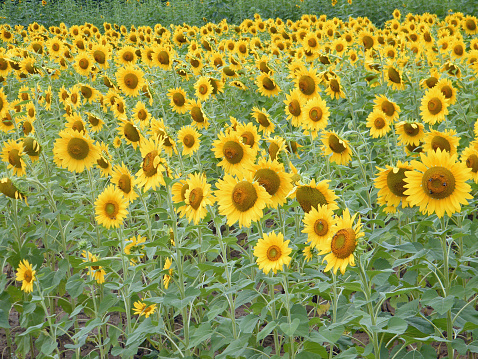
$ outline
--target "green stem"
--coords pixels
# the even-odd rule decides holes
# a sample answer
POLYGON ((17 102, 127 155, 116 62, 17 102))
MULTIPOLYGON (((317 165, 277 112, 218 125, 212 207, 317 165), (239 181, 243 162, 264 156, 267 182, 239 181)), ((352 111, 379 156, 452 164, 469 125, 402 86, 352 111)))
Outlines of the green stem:
MULTIPOLYGON (((286 273, 285 272, 283 276, 284 282, 284 289, 286 297, 287 321, 288 319, 289 329, 291 326, 292 322, 291 318, 290 303, 289 290, 288 281, 286 273)), ((294 337, 293 335, 289 335, 289 358, 294 359, 295 357, 294 337)))
MULTIPOLYGON (((332 270, 332 280, 333 278, 332 287, 332 305, 333 303, 332 312, 332 324, 335 324, 337 319, 337 309, 338 301, 337 286, 336 275, 332 270)), ((334 345, 330 342, 329 359, 333 358, 333 349, 334 345)))
MULTIPOLYGON (((449 266, 448 249, 446 237, 446 224, 444 215, 441 219, 441 228, 443 232, 440 237, 443 255, 444 265, 443 271, 444 281, 444 286, 445 288, 443 297, 446 298, 450 291, 450 283, 449 266)), ((448 338, 447 346, 448 358, 454 358, 454 350, 452 346, 453 334, 453 323, 452 318, 451 307, 447 312, 447 340, 448 338)))
MULTIPOLYGON (((273 285, 272 281, 269 285, 269 290, 271 301, 271 308, 270 306, 272 321, 276 321, 277 318, 276 313, 276 306, 274 301, 275 297, 274 283, 273 285)), ((275 348, 275 353, 278 354, 280 353, 280 347, 277 328, 276 330, 275 328, 273 331, 273 336, 275 348)))

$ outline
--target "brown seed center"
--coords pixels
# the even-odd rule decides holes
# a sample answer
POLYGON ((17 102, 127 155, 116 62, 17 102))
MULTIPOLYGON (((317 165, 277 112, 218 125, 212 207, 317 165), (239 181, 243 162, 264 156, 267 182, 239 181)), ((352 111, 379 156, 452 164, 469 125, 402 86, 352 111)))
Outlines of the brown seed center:
POLYGON ((269 261, 277 261, 281 256, 281 251, 279 247, 275 245, 271 245, 267 250, 267 257, 269 261))
POLYGON ((236 164, 240 163, 243 158, 244 154, 244 151, 242 146, 238 143, 234 141, 227 141, 224 145, 223 150, 223 154, 228 162, 232 164, 236 164))
POLYGON ((71 138, 68 143, 67 147, 67 151, 70 156, 76 160, 81 160, 85 159, 88 155, 90 149, 87 141, 83 139, 79 138, 71 138))
POLYGON ((354 230, 351 228, 345 228, 341 229, 333 236, 331 244, 331 249, 333 253, 336 257, 340 259, 344 259, 350 256, 354 251, 356 247, 356 236, 354 230))
POLYGON ((452 172, 446 168, 440 166, 436 166, 429 169, 423 174, 422 181, 422 186, 423 188, 429 196, 435 199, 443 199, 453 194, 455 187, 455 178, 452 172))

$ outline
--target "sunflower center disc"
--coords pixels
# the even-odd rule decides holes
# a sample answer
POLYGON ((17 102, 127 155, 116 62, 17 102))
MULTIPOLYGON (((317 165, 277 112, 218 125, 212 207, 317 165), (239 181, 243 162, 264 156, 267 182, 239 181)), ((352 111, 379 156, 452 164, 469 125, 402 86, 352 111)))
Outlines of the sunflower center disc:
POLYGON ((123 56, 123 58, 124 60, 129 62, 133 60, 134 58, 134 57, 133 53, 129 52, 125 52, 123 56))
POLYGON ((390 69, 389 67, 388 73, 389 79, 394 83, 400 84, 401 83, 401 79, 400 75, 398 71, 392 67, 390 69))
POLYGON ((100 268, 100 266, 91 266, 92 270, 94 271, 98 271, 100 268))
POLYGON ((317 235, 322 236, 326 235, 328 232, 328 222, 322 219, 319 219, 315 221, 314 226, 314 231, 317 235))
POLYGON ((187 134, 183 139, 183 143, 186 147, 190 148, 193 147, 194 143, 195 143, 195 139, 193 135, 189 134, 187 134))
POLYGON ((314 38, 310 38, 309 40, 308 38, 308 42, 307 40, 309 46, 311 47, 315 47, 317 46, 317 42, 314 38))
POLYGON ((144 173, 147 177, 151 177, 155 175, 157 172, 157 167, 154 166, 154 160, 158 154, 158 153, 157 149, 153 151, 148 153, 143 160, 142 167, 144 173))
POLYGON ((425 81, 428 88, 432 88, 438 83, 438 79, 435 77, 431 77, 429 78, 425 81))
POLYGON ((272 160, 276 159, 277 153, 279 150, 279 146, 275 143, 271 143, 268 148, 268 152, 272 160))
POLYGON ((336 93, 340 92, 340 87, 339 83, 336 79, 332 79, 329 83, 329 86, 332 91, 336 93))
POLYGON ((274 90, 276 87, 276 86, 272 80, 269 78, 267 77, 263 79, 262 84, 264 88, 270 91, 274 90))
POLYGON ((289 111, 293 116, 298 117, 301 113, 300 102, 299 104, 298 100, 294 99, 289 103, 288 108, 289 111))
POLYGON ((260 185, 264 187, 268 193, 272 196, 277 192, 280 186, 280 177, 276 172, 271 169, 259 169, 255 174, 254 179, 258 181, 260 185))
POLYGON ((192 208, 196 210, 198 209, 200 205, 203 198, 203 190, 199 187, 197 187, 190 191, 189 198, 189 203, 192 208))
POLYGON ((205 95, 208 91, 208 87, 206 85, 202 84, 199 88, 199 90, 200 94, 205 95))
MULTIPOLYGON (((12 120, 9 118, 6 117, 2 119, 2 123, 6 126, 12 126, 13 124, 12 120)), ((6 115, 10 117, 10 114, 6 113, 8 114, 6 115)), ((0 108, 1 110, 1 105, 0 108)))
POLYGON ((264 73, 269 74, 271 71, 266 62, 262 61, 259 66, 260 71, 264 73))
POLYGON ((325 196, 318 189, 307 186, 301 186, 297 189, 296 196, 297 200, 304 212, 308 213, 311 209, 313 207, 317 209, 319 205, 327 205, 328 203, 325 196))
POLYGON ((382 103, 381 107, 382 111, 388 116, 390 117, 394 115, 395 111, 395 109, 394 105, 390 102, 386 100, 382 103))
POLYGON ((401 197, 407 197, 404 195, 405 189, 406 191, 405 184, 406 184, 404 180, 407 169, 403 168, 399 168, 398 172, 394 173, 393 169, 389 172, 387 176, 387 186, 390 191, 395 195, 401 197))
POLYGON ((267 118, 264 114, 261 113, 257 115, 257 120, 261 126, 265 127, 266 129, 270 124, 270 123, 267 118))
POLYGON ((118 209, 116 203, 108 202, 105 206, 105 212, 107 216, 111 219, 115 219, 118 212, 118 209))
POLYGON ((418 125, 413 123, 414 124, 406 123, 403 128, 404 128, 405 133, 409 136, 413 137, 419 134, 420 129, 418 125))
POLYGON ((131 190, 131 181, 129 176, 125 174, 121 175, 118 181, 118 186, 124 193, 129 194, 131 190))
POLYGON ((98 62, 100 64, 104 64, 106 60, 106 56, 105 55, 102 51, 96 50, 95 52, 94 50, 93 56, 96 62, 98 62))
POLYGON ((374 127, 379 130, 384 128, 385 126, 385 120, 381 117, 379 117, 374 120, 374 127))
POLYGON ((99 119, 97 117, 93 116, 90 115, 88 118, 89 123, 93 126, 97 126, 99 123, 99 119))
POLYGON ((22 127, 24 134, 29 134, 33 129, 32 125, 29 121, 25 121, 22 126, 22 127))
POLYGON ((425 172, 422 178, 422 186, 423 188, 431 198, 438 199, 443 199, 453 194, 455 190, 455 178, 452 172, 446 168, 438 166, 429 169, 425 172))
POLYGON ((267 250, 267 256, 268 260, 273 261, 277 261, 281 256, 281 249, 276 245, 271 245, 267 250))
POLYGON ((439 136, 434 136, 434 137, 431 142, 431 146, 434 151, 435 151, 438 149, 442 150, 440 151, 445 151, 449 152, 451 151, 451 147, 450 143, 446 138, 439 136))
POLYGON ((444 86, 440 89, 442 93, 445 97, 446 99, 450 99, 453 95, 453 93, 452 89, 448 86, 446 86, 448 85, 444 86))
POLYGON ((229 163, 234 164, 240 163, 242 159, 244 154, 242 146, 238 143, 234 141, 227 141, 224 146, 223 149, 223 153, 226 159, 229 163))
POLYGON ((345 151, 346 149, 346 148, 339 138, 333 134, 329 136, 329 147, 333 152, 337 153, 341 153, 345 151))
POLYGON ((103 169, 107 169, 109 166, 109 162, 102 156, 101 155, 100 159, 97 160, 97 164, 103 169))
POLYGON ((245 131, 245 132, 241 134, 241 136, 243 143, 251 147, 255 144, 254 137, 254 136, 251 132, 247 131, 245 131))
POLYGON ((340 259, 344 259, 351 255, 354 251, 356 247, 356 236, 354 230, 351 228, 344 228, 346 229, 341 229, 333 236, 331 244, 331 249, 333 253, 336 257, 340 259))
POLYGON ((458 45, 454 47, 454 53, 458 55, 459 56, 463 55, 463 51, 464 51, 462 46, 460 45, 458 45))
POLYGON ((472 31, 476 30, 477 25, 476 25, 475 21, 474 21, 470 19, 468 19, 467 21, 466 19, 465 25, 468 30, 472 31))
POLYGON ((373 45, 374 41, 370 36, 366 35, 365 35, 362 40, 363 46, 364 44, 365 49, 370 49, 373 45))
POLYGON ((299 88, 302 93, 308 96, 313 94, 315 91, 315 87, 316 85, 314 79, 307 75, 306 75, 299 77, 299 88))
POLYGON ((15 149, 12 149, 8 154, 8 160, 10 164, 11 165, 17 168, 22 168, 19 154, 19 150, 15 149))
POLYGON ((32 278, 32 272, 30 270, 26 270, 23 275, 24 280, 29 283, 31 282, 32 278))
POLYGON ((81 59, 79 62, 79 66, 84 70, 88 68, 89 64, 88 60, 86 59, 81 59))
POLYGON ((428 108, 429 112, 433 115, 437 115, 442 109, 442 103, 440 99, 436 97, 435 97, 428 101, 428 108))
POLYGON ((191 109, 191 116, 195 122, 201 123, 205 121, 201 108, 200 108, 196 106, 191 109))
POLYGON ((253 207, 258 197, 256 190, 253 184, 246 181, 242 181, 236 184, 232 192, 232 197, 233 203, 236 209, 242 212, 246 212, 253 207))
POLYGON ((321 120, 322 118, 323 113, 321 108, 317 107, 313 107, 309 112, 309 117, 313 122, 317 122, 321 120))
POLYGON ((138 77, 133 73, 129 73, 125 75, 124 80, 125 85, 130 89, 136 89, 138 85, 139 81, 138 77))
POLYGON ((183 95, 179 93, 175 93, 173 96, 173 101, 175 105, 180 107, 184 105, 185 103, 185 99, 183 95))
POLYGON ((147 117, 147 115, 146 110, 145 112, 142 108, 138 113, 138 118, 142 121, 144 121, 147 117))
POLYGON ((85 159, 88 155, 90 150, 89 147, 88 143, 84 139, 78 138, 74 138, 70 139, 67 146, 67 150, 69 155, 76 160, 81 160, 85 159))
POLYGON ((81 92, 83 96, 87 99, 89 99, 93 94, 92 90, 89 88, 85 86, 82 86, 81 88, 81 92))
POLYGON ((161 64, 164 65, 168 65, 170 61, 169 58, 169 54, 165 51, 161 51, 158 55, 158 59, 161 64))
POLYGON ((140 136, 138 131, 134 125, 128 122, 128 123, 125 124, 124 129, 124 134, 127 139, 132 142, 136 142, 140 140, 140 136))
POLYGON ((478 156, 475 154, 469 155, 466 161, 466 166, 469 168, 471 168, 473 173, 474 173, 478 172, 478 156))
POLYGON ((83 132, 85 130, 84 127, 83 122, 79 120, 73 122, 71 128, 76 131, 79 132, 83 132))

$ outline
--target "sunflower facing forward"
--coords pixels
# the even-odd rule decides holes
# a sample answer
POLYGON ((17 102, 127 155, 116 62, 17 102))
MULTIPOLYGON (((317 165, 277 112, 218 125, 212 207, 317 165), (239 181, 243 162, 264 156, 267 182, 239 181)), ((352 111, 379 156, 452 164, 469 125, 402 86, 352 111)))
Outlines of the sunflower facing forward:
POLYGON ((428 91, 422 99, 420 108, 421 114, 423 121, 431 125, 444 121, 445 117, 448 113, 448 102, 445 97, 445 96, 437 86, 436 86, 428 91))
POLYGON ((195 173, 188 176, 186 183, 187 186, 184 194, 186 206, 183 211, 189 222, 193 222, 197 225, 201 219, 205 218, 207 214, 207 205, 213 205, 214 201, 211 191, 211 186, 207 183, 205 174, 195 173))
POLYGON ((116 188, 111 183, 98 197, 95 203, 95 207, 96 219, 98 223, 108 228, 114 227, 117 228, 121 225, 128 212, 127 210, 128 202, 123 196, 122 191, 116 188))
POLYGON ((282 270, 284 265, 288 266, 292 258, 290 256, 292 249, 288 246, 291 240, 284 241, 284 237, 282 233, 276 234, 273 232, 269 234, 264 234, 264 237, 259 239, 257 244, 254 248, 254 254, 257 258, 256 262, 261 270, 267 275, 272 270, 276 274, 278 270, 282 270))
POLYGON ((329 239, 333 234, 332 232, 337 220, 334 217, 333 210, 326 205, 322 206, 319 205, 317 208, 313 207, 309 212, 305 214, 303 219, 304 227, 303 233, 307 233, 308 237, 308 242, 310 242, 312 248, 315 248, 325 244, 325 241, 329 239))
POLYGON ((24 261, 20 261, 17 271, 16 276, 16 280, 18 281, 22 281, 22 285, 21 290, 22 290, 26 293, 29 293, 33 291, 33 283, 36 279, 35 275, 37 270, 33 270, 33 268, 32 264, 30 264, 28 260, 22 260, 24 261))
POLYGON ((143 158, 141 169, 136 174, 136 184, 140 187, 142 187, 144 192, 150 189, 154 190, 161 185, 166 185, 162 173, 166 169, 164 159, 160 156, 163 148, 163 144, 162 140, 148 139, 142 141, 140 147, 141 154, 143 158))
POLYGON ((404 193, 406 189, 404 180, 406 171, 413 170, 409 164, 398 161, 397 165, 393 167, 386 165, 385 169, 377 167, 380 172, 375 180, 375 187, 379 189, 377 202, 381 205, 386 205, 384 211, 388 213, 395 212, 397 207, 402 203, 402 207, 408 207, 409 205, 407 197, 404 193))
POLYGON ((460 212, 462 203, 464 205, 468 204, 468 199, 472 199, 471 193, 471 186, 465 182, 471 178, 471 168, 467 168, 464 163, 456 161, 457 155, 449 155, 448 152, 437 149, 437 152, 432 151, 425 154, 420 152, 421 162, 415 160, 410 163, 414 170, 406 172, 405 182, 407 190, 403 193, 408 196, 409 205, 416 205, 420 207, 420 211, 429 215, 435 212, 438 217, 443 217, 445 213, 449 216, 456 212, 460 212))
POLYGON ((200 146, 200 138, 201 134, 192 126, 184 126, 177 132, 178 141, 182 143, 183 147, 182 155, 191 155, 198 151, 200 146))
POLYGON ((23 153, 24 155, 22 142, 18 142, 12 139, 13 140, 7 140, 4 145, 1 152, 1 156, 2 160, 8 164, 6 168, 12 169, 14 174, 17 176, 22 176, 26 174, 26 166, 24 160, 22 159, 23 153))
POLYGON ((252 173, 246 173, 242 179, 226 174, 223 179, 218 181, 216 185, 218 189, 215 193, 219 207, 219 214, 226 215, 228 225, 232 225, 239 221, 239 227, 250 227, 252 221, 256 221, 262 219, 262 211, 270 202, 271 196, 267 193, 266 189, 257 182, 253 180, 252 173))
POLYGON ((235 131, 227 134, 221 133, 218 136, 218 140, 213 142, 213 150, 216 158, 223 159, 217 164, 222 167, 223 167, 226 173, 233 175, 240 175, 244 167, 248 167, 252 165, 254 161, 254 154, 251 148, 243 143, 242 139, 235 131))
POLYGON ((346 165, 351 159, 352 150, 347 142, 338 136, 335 132, 331 131, 332 132, 325 132, 322 137, 322 142, 323 144, 322 148, 326 156, 331 154, 330 161, 336 163, 340 165, 346 165))
POLYGON ((357 214, 351 217, 348 208, 343 212, 343 216, 337 219, 337 223, 333 230, 333 235, 323 245, 319 247, 320 254, 324 254, 328 253, 322 260, 328 262, 324 272, 326 272, 333 268, 335 274, 339 268, 344 275, 347 265, 353 266, 355 265, 354 254, 357 244, 358 239, 364 236, 364 233, 361 231, 362 227, 360 216, 355 225, 354 222, 357 214))
POLYGON ((145 83, 144 79, 144 75, 142 71, 138 69, 131 65, 118 69, 116 75, 117 81, 120 88, 125 95, 135 97, 139 95, 140 91, 145 83))

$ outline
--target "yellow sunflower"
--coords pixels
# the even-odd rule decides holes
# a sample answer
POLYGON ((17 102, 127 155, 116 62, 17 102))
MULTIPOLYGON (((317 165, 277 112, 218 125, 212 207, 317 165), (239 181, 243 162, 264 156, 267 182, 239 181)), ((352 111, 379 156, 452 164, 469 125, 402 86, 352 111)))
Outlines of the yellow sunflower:
POLYGON ((293 190, 292 179, 292 174, 285 172, 283 164, 282 164, 275 160, 261 158, 257 165, 252 166, 250 169, 252 171, 254 180, 264 187, 271 196, 271 201, 268 207, 274 208, 287 202, 287 195, 293 190))
POLYGON ((239 227, 250 227, 252 221, 256 221, 261 219, 263 215, 263 210, 270 202, 271 197, 268 193, 265 188, 261 186, 258 182, 253 181, 252 173, 245 173, 243 178, 239 178, 226 174, 223 179, 219 179, 216 185, 218 189, 215 193, 219 208, 219 213, 226 216, 228 225, 232 225, 239 221, 239 227))
POLYGON ((395 125, 395 129, 398 136, 399 143, 406 145, 413 145, 417 146, 421 143, 425 136, 424 129, 424 125, 419 122, 409 122, 401 121, 395 125))
POLYGON ((457 98, 456 93, 457 95, 457 89, 453 87, 452 83, 448 78, 444 78, 440 80, 439 80, 437 84, 436 85, 440 90, 448 102, 449 106, 450 105, 454 104, 456 102, 457 98))
POLYGON ((191 155, 199 150, 200 144, 200 138, 201 134, 197 132, 193 126, 184 126, 177 132, 178 140, 182 143, 183 147, 182 155, 191 155))
POLYGON ((94 144, 87 134, 75 131, 71 129, 66 129, 59 132, 60 137, 56 141, 53 148, 54 158, 57 164, 63 168, 65 168, 73 172, 82 172, 86 169, 91 168, 101 156, 99 148, 94 144))
POLYGON ((20 261, 16 274, 16 281, 22 281, 22 285, 21 290, 27 293, 31 293, 33 290, 33 282, 37 280, 35 275, 37 270, 34 270, 32 264, 30 264, 28 260, 24 259, 23 261, 20 261))
POLYGON ((429 215, 435 212, 438 217, 443 217, 445 213, 449 216, 456 212, 461 212, 461 204, 465 205, 468 204, 468 199, 472 199, 471 190, 471 186, 465 182, 471 178, 472 169, 467 167, 464 162, 456 162, 457 154, 451 155, 445 151, 438 150, 420 154, 421 158, 421 162, 415 160, 410 163, 414 170, 406 172, 405 185, 406 190, 405 193, 408 197, 409 204, 413 206, 416 205, 420 207, 420 211, 429 215))
POLYGON ((321 250, 320 254, 324 254, 329 253, 322 259, 328 263, 323 272, 326 272, 333 268, 335 274, 339 268, 344 275, 347 265, 355 266, 354 253, 358 243, 358 239, 364 236, 364 232, 362 232, 362 226, 360 216, 358 219, 356 224, 354 224, 357 214, 351 217, 348 208, 343 212, 343 216, 337 219, 337 223, 334 227, 332 237, 325 241, 326 242, 317 249, 321 250))
POLYGON ((30 158, 32 162, 34 162, 38 160, 41 152, 42 147, 41 146, 33 137, 28 136, 23 139, 22 144, 23 148, 23 152, 27 154, 30 158))
POLYGON ((270 116, 265 108, 260 109, 257 107, 253 107, 252 110, 251 115, 259 124, 259 130, 263 132, 264 135, 269 135, 274 131, 275 125, 272 121, 271 122, 270 116))
POLYGON ((332 210, 334 210, 338 208, 336 201, 337 197, 333 191, 329 189, 329 180, 324 180, 316 183, 315 179, 312 179, 308 185, 301 185, 297 186, 293 192, 288 196, 291 198, 296 198, 299 204, 303 210, 307 213, 313 208, 318 209, 319 206, 323 206, 325 205, 332 210))
POLYGON ((160 45, 156 47, 151 55, 153 60, 153 65, 156 66, 160 67, 162 69, 167 71, 171 70, 175 54, 174 50, 171 49, 165 46, 160 45))
POLYGON ((96 219, 98 223, 108 228, 114 227, 117 228, 121 225, 128 212, 127 210, 128 202, 123 196, 123 192, 117 188, 116 189, 111 183, 98 197, 95 203, 95 207, 96 219))
POLYGON ((251 166, 255 159, 254 151, 248 146, 244 144, 242 139, 236 132, 232 132, 225 134, 222 132, 218 134, 218 140, 213 141, 213 147, 212 149, 216 158, 223 159, 217 165, 223 167, 225 172, 232 175, 240 175, 243 171, 243 169, 251 166))
POLYGON ((382 137, 386 135, 391 129, 390 123, 388 119, 384 115, 382 111, 375 109, 369 115, 366 120, 366 127, 370 128, 370 135, 374 138, 382 137))
POLYGON ((77 73, 84 76, 89 76, 92 72, 94 61, 90 54, 84 51, 82 51, 75 57, 73 65, 77 73))
POLYGON ((467 168, 471 168, 471 173, 472 179, 476 182, 474 183, 478 183, 478 150, 475 145, 471 145, 465 149, 462 153, 460 157, 461 162, 465 164, 467 168))
POLYGON ((261 270, 267 275, 272 270, 276 274, 278 270, 282 270, 284 265, 289 266, 291 259, 290 255, 293 249, 289 247, 290 240, 284 241, 284 235, 280 232, 277 234, 273 232, 265 234, 263 238, 259 238, 257 245, 254 248, 254 254, 257 258, 256 262, 261 270))
POLYGON ((22 176, 26 175, 26 164, 22 158, 23 154, 23 147, 22 143, 12 139, 5 142, 1 153, 1 157, 4 162, 8 164, 7 168, 13 170, 14 175, 18 176, 22 176))
POLYGON ((303 121, 303 118, 305 115, 303 108, 308 100, 302 93, 299 89, 296 88, 289 93, 291 94, 286 94, 286 99, 283 101, 286 106, 285 109, 285 114, 287 115, 287 119, 291 121, 292 125, 296 127, 299 127, 303 121))
POLYGON ((162 173, 162 172, 166 170, 164 159, 161 158, 161 154, 163 147, 162 141, 151 139, 146 139, 140 143, 140 149, 143 159, 141 169, 136 174, 136 184, 143 188, 143 193, 150 189, 154 190, 161 185, 166 185, 162 173))
POLYGON ((319 96, 315 97, 315 98, 308 100, 303 109, 302 126, 306 129, 316 131, 323 130, 327 126, 330 113, 327 106, 326 102, 319 96))
MULTIPOLYGON (((101 284, 105 282, 105 278, 106 272, 103 268, 102 266, 96 266, 94 265, 89 267, 89 275, 99 284, 101 284)), ((82 251, 82 255, 85 259, 84 258, 83 262, 95 262, 99 261, 99 257, 93 254, 88 251, 82 251)))
POLYGON ((302 94, 306 99, 310 99, 316 96, 320 90, 318 84, 320 82, 315 69, 307 70, 304 67, 297 72, 295 79, 296 86, 302 94))
POLYGON ((424 122, 425 122, 431 125, 444 121, 445 117, 448 113, 448 102, 438 86, 436 86, 428 91, 422 99, 420 108, 421 112, 420 114, 424 122))
POLYGON ((128 65, 125 67, 119 68, 116 73, 116 77, 118 85, 122 91, 125 95, 135 97, 139 95, 141 90, 145 83, 144 76, 143 72, 132 65, 128 65))
POLYGON ((127 242, 130 242, 125 246, 124 250, 124 254, 132 256, 136 256, 136 258, 132 258, 130 259, 130 263, 131 265, 135 265, 139 259, 143 258, 145 254, 144 253, 145 244, 142 244, 146 242, 146 238, 138 235, 139 236, 134 236, 128 239, 127 242))
POLYGON ((256 84, 258 88, 258 91, 261 95, 271 97, 275 96, 281 91, 280 87, 276 84, 275 80, 269 75, 265 73, 261 73, 256 79, 256 84))
POLYGON ((322 141, 323 145, 322 148, 326 156, 331 155, 330 160, 332 162, 334 162, 340 165, 346 165, 349 161, 350 163, 352 151, 349 144, 334 132, 330 131, 331 132, 325 132, 322 137, 322 141))
POLYGON ((305 214, 303 219, 304 227, 303 233, 307 233, 308 237, 307 241, 311 243, 311 248, 317 248, 323 246, 325 241, 329 239, 333 234, 333 229, 336 223, 336 219, 334 218, 334 214, 332 209, 326 205, 320 205, 316 208, 312 207, 310 211, 305 214))
POLYGON ((147 318, 156 311, 157 304, 148 305, 143 302, 139 301, 134 302, 133 314, 141 316, 143 316, 147 318))
POLYGON ((138 196, 134 189, 135 187, 135 179, 132 175, 128 168, 125 165, 123 161, 120 165, 114 165, 113 170, 111 181, 111 183, 115 184, 122 192, 124 198, 130 202, 133 202, 138 196))
POLYGON ((199 221, 205 218, 207 214, 207 210, 206 206, 214 204, 214 198, 211 192, 211 186, 207 183, 205 174, 195 173, 189 175, 186 181, 187 187, 184 195, 186 206, 184 210, 184 214, 190 223, 193 222, 196 226, 199 222, 199 221))
POLYGON ((180 114, 186 113, 188 111, 187 107, 188 101, 186 93, 182 88, 178 87, 173 89, 168 90, 168 94, 166 95, 168 96, 170 100, 170 104, 173 110, 174 111, 180 114))
POLYGON ((138 101, 136 105, 133 110, 133 118, 139 122, 141 130, 142 129, 147 128, 151 119, 151 114, 146 107, 146 106, 142 101, 138 101))
POLYGON ((209 98, 213 91, 213 87, 210 82, 209 78, 201 76, 199 78, 194 85, 196 97, 201 101, 205 101, 209 98))
POLYGON ((120 137, 125 139, 127 143, 132 145, 134 149, 136 149, 139 143, 140 145, 142 138, 141 134, 136 126, 132 122, 124 120, 119 120, 120 124, 117 128, 117 130, 120 137))
POLYGON ((383 75, 386 80, 388 85, 394 89, 397 90, 403 90, 405 89, 405 85, 403 81, 402 72, 398 67, 396 67, 391 63, 388 64, 388 65, 384 67, 383 71, 383 75))
POLYGON ((257 129, 251 121, 246 124, 240 123, 237 124, 235 131, 242 139, 243 143, 251 148, 253 153, 253 157, 255 158, 259 149, 259 142, 261 138, 259 134, 257 129))
POLYGON ((433 130, 426 134, 423 147, 423 151, 427 152, 440 150, 445 151, 452 155, 456 154, 460 138, 456 136, 456 130, 446 130, 443 132, 433 130))
POLYGON ((271 159, 273 160, 277 159, 278 154, 286 149, 286 145, 285 141, 282 137, 278 136, 274 136, 273 138, 269 138, 268 141, 270 142, 268 148, 268 153, 271 159))
POLYGON ((342 85, 341 85, 339 77, 331 77, 333 78, 329 79, 328 84, 326 89, 326 93, 333 99, 345 98, 345 94, 343 91, 342 85))
POLYGON ((386 205, 384 211, 388 213, 395 212, 397 207, 402 203, 403 208, 410 206, 407 200, 408 196, 404 194, 406 188, 404 187, 406 183, 404 181, 406 172, 413 169, 406 161, 405 163, 398 161, 397 165, 393 167, 386 165, 385 169, 377 167, 380 172, 378 174, 375 180, 375 186, 378 190, 378 198, 377 202, 381 205, 386 205))
POLYGON ((394 121, 398 119, 400 111, 401 111, 399 106, 385 97, 384 95, 378 95, 380 96, 376 96, 374 108, 381 110, 384 114, 390 121, 394 121))
POLYGON ((3 88, 0 88, 0 118, 4 119, 7 115, 9 107, 9 102, 8 104, 7 98, 4 92, 3 88))
POLYGON ((172 264, 172 260, 170 258, 166 258, 165 263, 163 267, 163 270, 168 270, 168 274, 164 274, 163 279, 163 285, 165 289, 168 289, 173 273, 173 269, 171 268, 172 264))
POLYGON ((186 108, 187 108, 193 121, 193 125, 199 129, 203 128, 207 129, 209 125, 209 120, 207 116, 206 117, 202 109, 202 105, 200 101, 198 100, 189 100, 186 108))

